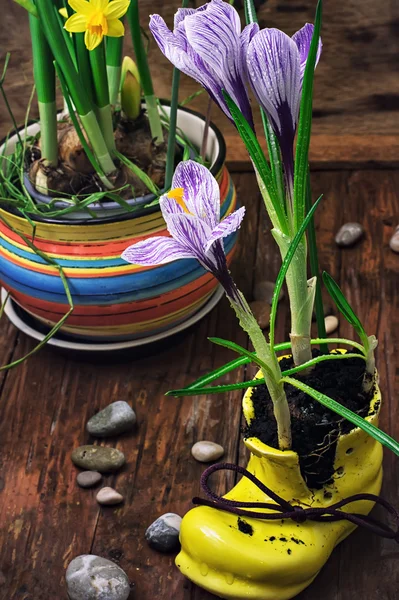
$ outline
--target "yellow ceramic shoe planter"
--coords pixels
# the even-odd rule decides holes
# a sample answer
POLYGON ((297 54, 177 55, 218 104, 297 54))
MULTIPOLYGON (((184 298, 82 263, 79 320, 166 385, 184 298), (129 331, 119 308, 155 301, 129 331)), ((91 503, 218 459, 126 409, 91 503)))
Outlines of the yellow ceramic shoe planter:
MULTIPOLYGON (((335 546, 354 530, 355 526, 346 521, 327 523, 307 522, 300 524, 290 520, 266 521, 242 517, 209 507, 201 506, 188 512, 183 519, 180 536, 182 549, 176 559, 176 563, 181 572, 196 584, 222 598, 240 600, 288 600, 294 597, 312 582, 328 559, 335 546)), ((301 475, 297 453, 290 451, 282 452, 266 445, 255 438, 244 440, 251 453, 247 469, 280 496, 292 503, 308 507, 326 507, 346 497, 363 492, 379 495, 382 479, 382 446, 357 427, 338 440, 334 465, 335 471, 333 483, 320 490, 309 491, 301 475)), ((224 497, 235 500, 267 502, 271 500, 245 477, 224 497)), ((378 386, 371 403, 369 421, 377 426, 381 396, 378 386)), ((373 506, 371 502, 357 501, 344 508, 349 512, 368 514, 373 506)), ((254 416, 250 389, 244 395, 243 408, 247 422, 254 416)))

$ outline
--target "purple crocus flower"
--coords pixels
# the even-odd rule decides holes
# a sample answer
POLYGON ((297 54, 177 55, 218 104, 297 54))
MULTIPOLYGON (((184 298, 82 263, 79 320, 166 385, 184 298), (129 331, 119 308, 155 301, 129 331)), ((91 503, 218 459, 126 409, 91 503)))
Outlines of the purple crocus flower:
POLYGON ((238 106, 249 123, 253 126, 252 113, 246 88, 247 78, 247 67, 245 59, 250 41, 259 28, 256 24, 247 25, 241 32, 240 18, 235 8, 222 0, 213 0, 196 9, 182 8, 177 11, 174 22, 174 31, 170 31, 160 15, 152 15, 150 21, 150 29, 163 54, 171 61, 174 66, 200 83, 231 120, 231 116, 222 93, 222 89, 226 90, 238 106))
MULTIPOLYGON (((247 50, 247 64, 249 81, 259 103, 266 112, 279 142, 285 169, 285 174, 289 197, 292 193, 293 165, 293 145, 298 118, 304 73, 309 52, 314 28, 313 24, 307 24, 291 38, 278 29, 265 29, 258 32, 252 37, 247 50)), ((322 45, 320 40, 316 61, 316 65, 320 56, 322 45)))
POLYGON ((220 221, 220 190, 217 182, 208 169, 192 160, 188 160, 180 163, 177 167, 172 182, 172 190, 160 198, 160 207, 171 237, 160 236, 147 239, 132 245, 123 252, 122 258, 128 262, 139 265, 152 266, 169 263, 177 259, 196 258, 204 268, 212 273, 221 282, 231 300, 241 303, 241 297, 237 290, 228 270, 222 239, 237 230, 240 226, 245 213, 244 206, 220 221))

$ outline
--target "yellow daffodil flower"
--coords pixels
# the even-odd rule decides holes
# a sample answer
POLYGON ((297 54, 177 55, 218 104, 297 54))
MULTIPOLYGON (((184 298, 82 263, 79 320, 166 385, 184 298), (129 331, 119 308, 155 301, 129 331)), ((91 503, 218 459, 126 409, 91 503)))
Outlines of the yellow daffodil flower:
POLYGON ((59 12, 59 13, 63 18, 68 19, 68 14, 67 9, 63 7, 64 8, 60 8, 58 12, 59 12))
POLYGON ((68 0, 69 5, 76 11, 65 23, 65 28, 68 32, 77 33, 85 32, 85 45, 90 50, 95 49, 101 42, 104 36, 116 37, 120 37, 124 35, 124 25, 119 19, 125 14, 130 4, 130 0, 68 0))

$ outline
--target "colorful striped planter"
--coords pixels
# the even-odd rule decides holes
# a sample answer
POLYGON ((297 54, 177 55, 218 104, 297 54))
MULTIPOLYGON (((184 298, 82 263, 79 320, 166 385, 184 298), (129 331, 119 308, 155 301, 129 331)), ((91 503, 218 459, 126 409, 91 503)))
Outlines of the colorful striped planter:
MULTIPOLYGON (((158 206, 143 208, 131 215, 125 213, 108 217, 79 219, 75 214, 73 218, 54 220, 35 216, 36 228, 34 245, 61 265, 68 280, 75 307, 62 330, 64 334, 80 339, 96 341, 110 341, 136 339, 166 331, 189 318, 205 304, 217 287, 217 281, 194 260, 188 259, 156 267, 146 268, 128 264, 120 258, 122 251, 131 244, 151 236, 168 234, 158 206)), ((11 294, 14 300, 34 317, 49 327, 56 324, 69 308, 62 282, 56 269, 30 249, 19 234, 32 238, 32 228, 27 220, 3 206, 0 210, 0 271, 2 284, 11 294)), ((208 144, 208 155, 211 160, 211 170, 219 182, 221 193, 221 215, 226 216, 236 209, 236 194, 232 180, 225 166, 225 143, 219 131, 212 124, 208 144)), ((179 113, 178 125, 195 145, 199 145, 202 137, 203 117, 183 108, 179 113)), ((235 234, 224 241, 229 263, 233 257, 236 239, 235 234)), ((29 133, 34 133, 37 124, 33 124, 29 133)), ((11 152, 10 141, 7 147, 11 152)))

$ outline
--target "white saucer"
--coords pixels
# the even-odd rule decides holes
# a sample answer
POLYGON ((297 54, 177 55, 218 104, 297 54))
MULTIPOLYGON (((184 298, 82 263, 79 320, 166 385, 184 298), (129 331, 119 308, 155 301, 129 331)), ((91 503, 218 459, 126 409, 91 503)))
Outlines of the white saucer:
MULTIPOLYGON (((103 353, 123 351, 159 343, 186 330, 198 322, 204 317, 216 306, 223 296, 225 292, 220 285, 215 292, 205 305, 196 313, 187 320, 172 328, 167 331, 140 339, 120 342, 108 342, 102 343, 73 341, 60 338, 57 334, 50 339, 47 344, 67 351, 93 353, 103 352, 103 353)), ((15 304, 10 297, 6 303, 4 311, 11 323, 21 331, 30 337, 38 341, 42 341, 46 335, 33 327, 33 319, 22 309, 15 304)), ((3 305, 7 297, 7 293, 5 289, 1 287, 1 304, 3 305)))

